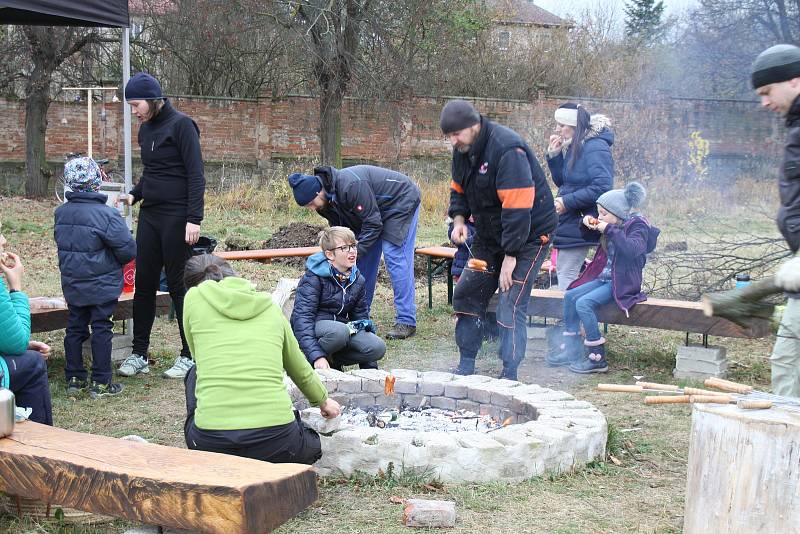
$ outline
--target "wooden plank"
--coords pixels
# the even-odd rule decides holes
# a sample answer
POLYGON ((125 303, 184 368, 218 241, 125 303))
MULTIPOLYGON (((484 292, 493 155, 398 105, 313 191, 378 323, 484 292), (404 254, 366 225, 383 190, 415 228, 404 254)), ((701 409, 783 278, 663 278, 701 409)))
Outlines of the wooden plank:
MULTIPOLYGON (((63 308, 49 308, 45 309, 31 309, 31 331, 34 333, 52 331, 66 328, 68 315, 68 310, 63 308)), ((123 293, 120 297, 113 316, 113 320, 123 320, 132 318, 133 314, 133 293, 123 293)), ((170 308, 171 300, 169 294, 165 292, 158 292, 156 296, 156 315, 163 315, 167 314, 170 308)))
MULTIPOLYGON (((600 309, 597 314, 600 322, 704 334, 723 337, 748 338, 759 338, 767 336, 769 332, 769 325, 767 321, 759 322, 756 328, 745 329, 734 323, 720 317, 706 317, 703 313, 700 302, 651 298, 634 306, 628 318, 613 302, 600 309)), ((542 317, 563 318, 563 292, 556 290, 543 290, 533 289, 528 308, 529 315, 542 317)))
POLYGON ((423 247, 415 249, 415 254, 424 255, 442 258, 446 258, 453 259, 455 255, 457 249, 452 247, 436 246, 430 247, 423 247))
POLYGON ((216 534, 259 534, 273 530, 314 502, 317 497, 317 478, 311 466, 296 464, 273 464, 239 457, 122 440, 50 427, 27 421, 17 425, 11 437, 0 439, 0 490, 15 495, 148 524, 216 534))
POLYGON ((268 262, 274 259, 290 257, 305 257, 321 251, 321 247, 316 246, 312 247, 299 247, 234 251, 222 251, 214 252, 215 255, 226 260, 256 260, 268 262))

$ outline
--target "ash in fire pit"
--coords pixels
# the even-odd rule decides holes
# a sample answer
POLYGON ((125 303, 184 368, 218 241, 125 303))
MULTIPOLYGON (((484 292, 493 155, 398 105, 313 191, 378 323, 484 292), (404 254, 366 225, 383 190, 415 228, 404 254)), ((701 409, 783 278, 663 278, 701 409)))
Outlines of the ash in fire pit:
POLYGON ((480 415, 468 410, 446 410, 437 408, 407 409, 398 410, 394 409, 388 410, 381 406, 375 406, 367 409, 355 408, 346 408, 341 415, 341 425, 357 427, 369 427, 415 431, 465 432, 470 431, 490 432, 511 424, 511 418, 502 421, 488 414, 480 415))
POLYGON ((318 408, 310 408, 301 392, 289 380, 287 388, 304 421, 321 434, 323 457, 314 465, 320 475, 351 475, 358 471, 374 475, 387 470, 389 464, 433 474, 444 482, 516 482, 548 472, 556 473, 570 470, 604 455, 608 427, 604 416, 590 403, 577 400, 567 393, 535 385, 477 375, 461 376, 436 371, 422 372, 400 369, 390 371, 396 379, 392 393, 385 386, 387 372, 379 370, 357 370, 346 373, 333 370, 316 370, 332 397, 344 406, 343 415, 331 421, 321 418, 318 408))

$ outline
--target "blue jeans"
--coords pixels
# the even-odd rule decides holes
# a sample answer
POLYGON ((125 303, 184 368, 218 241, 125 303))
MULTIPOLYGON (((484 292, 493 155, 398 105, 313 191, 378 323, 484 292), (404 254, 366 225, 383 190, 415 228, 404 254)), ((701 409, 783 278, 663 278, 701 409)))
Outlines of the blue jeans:
POLYGON ((583 325, 587 341, 597 341, 602 338, 595 310, 600 307, 613 301, 612 285, 610 281, 594 280, 565 292, 564 299, 564 326, 566 331, 578 333, 581 322, 583 325))
POLYGON ((377 280, 377 273, 382 253, 392 283, 396 313, 396 322, 416 327, 416 311, 414 277, 414 251, 419 214, 418 206, 412 219, 407 236, 401 245, 396 245, 382 238, 378 239, 366 253, 358 258, 357 266, 366 280, 366 296, 368 308, 371 307, 377 280))
POLYGON ((92 374, 92 380, 100 384, 109 384, 112 376, 111 363, 111 358, 113 335, 113 324, 111 317, 117 305, 117 299, 100 305, 80 306, 69 305, 68 322, 64 342, 66 362, 65 373, 67 382, 74 377, 82 381, 86 381, 87 375, 83 360, 82 347, 84 342, 90 337, 89 330, 91 324, 92 374))

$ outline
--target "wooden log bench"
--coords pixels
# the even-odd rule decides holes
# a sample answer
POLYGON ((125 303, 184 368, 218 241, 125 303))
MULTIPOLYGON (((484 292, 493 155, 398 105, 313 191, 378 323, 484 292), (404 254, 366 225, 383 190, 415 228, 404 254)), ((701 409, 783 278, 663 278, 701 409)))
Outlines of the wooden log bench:
MULTIPOLYGON (((758 322, 755 327, 746 329, 724 318, 705 316, 700 302, 653 298, 634 306, 628 318, 613 302, 603 307, 597 312, 598 320, 603 323, 654 328, 658 329, 687 332, 687 340, 690 332, 703 335, 703 343, 706 347, 708 336, 740 338, 761 338, 769 335, 769 324, 766 320, 758 322)), ((528 307, 528 315, 538 317, 563 319, 563 292, 558 290, 533 289, 528 307)))
POLYGON ((39 500, 85 511, 118 517, 147 524, 215 534, 259 534, 273 530, 312 504, 317 499, 317 477, 311 466, 296 464, 275 464, 233 456, 129 441, 60 429, 26 421, 17 425, 11 436, 0 439, 0 491, 19 497, 39 500))
MULTIPOLYGON (((36 307, 36 298, 31 298, 31 331, 34 333, 51 331, 67 328, 68 310, 64 307, 36 307)), ((120 297, 116 308, 113 315, 113 320, 125 320, 133 317, 133 297, 134 293, 122 293, 120 297)), ((158 292, 156 297, 157 315, 165 315, 170 311, 171 301, 169 294, 165 292, 158 292)))

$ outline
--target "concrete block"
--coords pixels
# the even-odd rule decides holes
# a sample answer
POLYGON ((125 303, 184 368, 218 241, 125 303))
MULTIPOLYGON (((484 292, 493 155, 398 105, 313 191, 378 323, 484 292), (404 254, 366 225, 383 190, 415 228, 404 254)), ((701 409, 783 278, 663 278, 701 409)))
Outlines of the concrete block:
POLYGON ((337 392, 344 393, 360 393, 362 390, 362 382, 361 378, 346 374, 338 380, 337 392))
POLYGON ((439 397, 432 397, 430 401, 431 407, 437 408, 445 410, 456 410, 456 399, 451 398, 447 397, 437 396, 439 397))
POLYGON ((429 381, 423 378, 418 385, 418 392, 423 395, 438 396, 442 395, 444 392, 444 388, 445 386, 443 382, 435 381, 429 381))
POLYGON ((468 387, 467 398, 470 400, 480 403, 486 404, 490 403, 492 392, 479 386, 475 387, 468 387))
POLYGON ((718 375, 718 374, 727 372, 727 361, 712 362, 680 358, 676 358, 676 369, 684 371, 699 373, 707 373, 710 375, 718 375))
POLYGON ((401 394, 416 394, 418 390, 418 383, 416 379, 408 380, 409 379, 400 380, 402 379, 397 379, 394 385, 394 392, 401 394))
POLYGON ((679 358, 710 362, 720 362, 726 360, 726 351, 725 347, 715 346, 704 347, 698 344, 691 344, 687 346, 679 346, 676 357, 679 358))
POLYGON ((444 392, 444 396, 454 399, 464 399, 467 397, 468 389, 468 385, 456 382, 445 383, 444 392))
POLYGON ((361 378, 362 384, 362 392, 369 393, 383 393, 384 389, 384 379, 388 374, 386 371, 374 369, 361 369, 357 370, 353 370, 350 374, 353 376, 361 378))
POLYGON ((448 382, 454 379, 455 375, 451 373, 444 372, 438 371, 426 371, 419 374, 420 378, 425 381, 438 382, 448 382))
POLYGON ((323 434, 328 434, 340 429, 342 419, 340 416, 333 419, 326 419, 321 414, 319 408, 308 408, 300 412, 301 419, 304 423, 317 432, 323 434))
MULTIPOLYGON (((113 362, 120 362, 132 354, 133 336, 128 334, 114 334, 112 340, 112 349, 111 358, 113 362)), ((82 347, 82 352, 84 359, 91 360, 92 353, 91 348, 91 335, 84 343, 82 347)))
POLYGON ((473 412, 478 414, 480 409, 480 404, 473 401, 463 399, 456 401, 456 410, 464 410, 473 412))
POLYGON ((376 396, 372 394, 363 393, 361 394, 355 394, 350 396, 348 401, 348 405, 361 408, 368 408, 380 403, 376 403, 376 396))
POLYGON ((408 527, 439 528, 451 528, 455 526, 456 517, 454 501, 425 500, 419 499, 407 499, 403 513, 403 524, 408 527))
POLYGON ((402 398, 401 405, 405 405, 410 408, 418 408, 424 399, 426 407, 430 405, 430 397, 422 395, 414 394, 404 394, 400 397, 402 398))
POLYGON ((673 370, 673 376, 677 379, 683 379, 690 380, 701 381, 707 378, 712 377, 724 378, 726 375, 726 371, 719 374, 713 374, 705 372, 700 372, 686 371, 678 369, 673 370))

